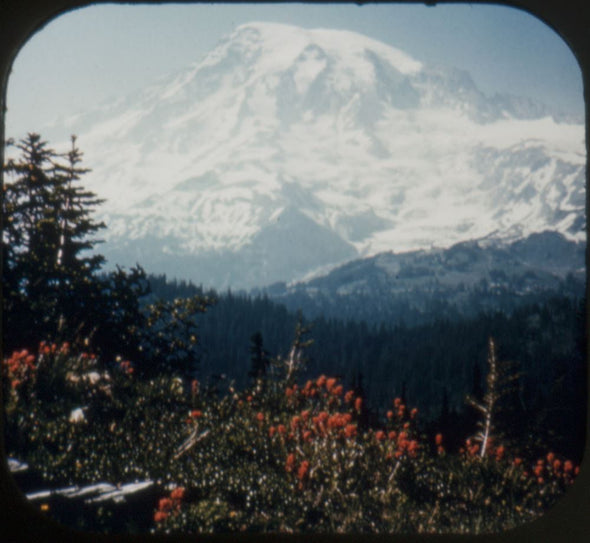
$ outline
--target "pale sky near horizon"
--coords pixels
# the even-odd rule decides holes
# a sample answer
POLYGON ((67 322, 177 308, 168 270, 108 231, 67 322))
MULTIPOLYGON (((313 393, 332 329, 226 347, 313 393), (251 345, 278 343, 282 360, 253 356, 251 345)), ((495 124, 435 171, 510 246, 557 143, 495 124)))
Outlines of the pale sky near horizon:
POLYGON ((254 21, 272 21, 312 28, 336 28, 359 32, 401 49, 419 61, 445 65, 467 70, 483 93, 506 92, 533 98, 558 111, 576 114, 583 120, 584 108, 581 71, 573 54, 559 35, 537 18, 523 11, 501 6, 446 5, 433 7, 392 4, 355 5, 331 4, 314 5, 293 3, 289 4, 95 5, 67 13, 51 21, 28 41, 16 58, 8 86, 6 126, 6 136, 19 138, 31 131, 37 131, 56 118, 85 110, 102 101, 140 89, 167 73, 177 71, 200 59, 225 35, 241 24, 254 21))

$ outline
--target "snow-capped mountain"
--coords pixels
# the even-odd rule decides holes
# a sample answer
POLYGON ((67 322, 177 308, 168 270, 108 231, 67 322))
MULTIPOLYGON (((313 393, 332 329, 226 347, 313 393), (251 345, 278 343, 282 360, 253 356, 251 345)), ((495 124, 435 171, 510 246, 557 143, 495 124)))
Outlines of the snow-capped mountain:
POLYGON ((131 265, 138 261, 151 272, 162 272, 217 288, 262 286, 279 280, 289 281, 351 259, 391 250, 398 252, 435 246, 446 247, 463 240, 491 237, 514 240, 544 230, 556 230, 571 239, 585 239, 585 167, 584 124, 558 119, 544 107, 524 98, 483 95, 466 72, 425 65, 399 50, 356 33, 328 29, 309 30, 278 24, 254 23, 240 26, 200 61, 136 94, 103 104, 94 110, 61 121, 51 132, 76 133, 88 167, 93 170, 84 183, 107 201, 98 212, 108 226, 100 250, 112 264, 131 265))

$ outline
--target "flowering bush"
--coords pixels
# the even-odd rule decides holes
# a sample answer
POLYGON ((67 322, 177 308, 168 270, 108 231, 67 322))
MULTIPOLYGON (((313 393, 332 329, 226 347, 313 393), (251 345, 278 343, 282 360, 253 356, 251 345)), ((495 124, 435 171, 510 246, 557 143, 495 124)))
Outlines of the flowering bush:
POLYGON ((141 478, 151 478, 162 491, 158 501, 146 505, 152 509, 151 531, 166 533, 238 531, 309 532, 392 532, 407 533, 448 532, 469 533, 502 530, 537 517, 552 505, 574 480, 580 468, 553 451, 540 458, 528 458, 487 434, 484 455, 477 437, 468 437, 458 453, 446 449, 444 434, 425 432, 417 409, 406 406, 401 398, 394 398, 382 419, 368 425, 364 400, 333 377, 323 375, 299 384, 293 379, 258 379, 250 389, 237 391, 231 386, 219 393, 177 374, 138 379, 129 360, 103 361, 89 353, 75 352, 69 345, 40 345, 36 353, 17 351, 1 363, 6 401, 8 451, 40 469, 45 480, 63 484, 79 484, 106 481, 126 483, 141 478))

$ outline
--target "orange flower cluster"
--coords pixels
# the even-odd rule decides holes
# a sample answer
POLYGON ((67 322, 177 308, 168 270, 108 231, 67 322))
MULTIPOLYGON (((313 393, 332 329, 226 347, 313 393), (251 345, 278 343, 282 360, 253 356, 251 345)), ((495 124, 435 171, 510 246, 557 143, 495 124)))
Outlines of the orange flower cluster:
POLYGON ((532 470, 532 474, 537 478, 537 482, 540 484, 544 483, 546 478, 551 479, 561 479, 568 483, 572 484, 574 479, 579 473, 579 466, 574 466, 573 462, 570 459, 563 461, 555 456, 554 452, 549 452, 544 459, 538 459, 532 470))
MULTIPOLYGON (((397 397, 393 400, 393 404, 396 411, 397 418, 402 419, 404 418, 406 410, 406 406, 405 405, 399 397, 397 397)), ((413 415, 412 419, 413 418, 417 415, 417 409, 412 409, 413 415)), ((392 415, 393 417, 393 412, 392 415)))
POLYGON ((287 436, 287 426, 283 424, 269 427, 269 437, 273 438, 277 433, 280 438, 299 439, 305 442, 311 442, 314 438, 331 436, 334 437, 344 437, 348 439, 355 437, 357 434, 357 426, 353 422, 351 413, 336 412, 331 414, 327 411, 321 411, 316 415, 311 416, 311 410, 307 409, 292 416, 288 424, 290 432, 287 436))
POLYGON ((158 504, 158 508, 154 515, 154 521, 157 523, 162 522, 168 518, 172 514, 177 514, 180 509, 182 501, 185 496, 185 487, 177 487, 171 491, 169 497, 161 498, 158 504))
POLYGON ((35 356, 31 354, 25 349, 20 351, 14 351, 10 358, 3 360, 3 365, 8 372, 8 380, 10 381, 12 389, 16 390, 21 385, 33 375, 37 368, 35 364, 35 356))
POLYGON ((55 354, 57 353, 66 355, 70 353, 70 346, 69 342, 65 342, 60 346, 54 343, 49 344, 43 341, 39 345, 39 354, 47 356, 51 354, 55 354))
POLYGON ((302 461, 299 467, 297 474, 297 478, 301 481, 302 481, 308 476, 309 470, 309 463, 307 460, 303 460, 305 461, 302 461))
POLYGON ((303 489, 303 482, 309 477, 310 467, 310 462, 307 460, 302 460, 296 470, 296 458, 294 453, 289 453, 286 460, 285 467, 285 471, 288 473, 294 473, 299 481, 299 489, 303 489))
POLYGON ((351 403, 354 398, 354 391, 349 390, 345 394, 343 385, 338 383, 338 379, 334 377, 329 377, 322 375, 315 380, 308 380, 302 388, 295 384, 285 389, 285 396, 290 403, 294 403, 305 400, 320 397, 328 398, 328 406, 339 405, 343 395, 345 403, 351 403))
POLYGON ((437 454, 442 455, 440 454, 444 454, 445 450, 443 444, 443 436, 441 433, 437 433, 435 437, 435 444, 437 448, 437 454))
POLYGON ((290 453, 287 457, 286 463, 285 466, 285 471, 289 473, 290 473, 294 470, 295 464, 295 457, 294 453, 290 453))
POLYGON ((465 448, 460 448, 458 452, 462 453, 466 452, 468 456, 474 457, 477 456, 480 450, 480 446, 478 443, 474 443, 471 438, 467 438, 465 444, 466 444, 465 448))
POLYGON ((419 444, 417 440, 413 439, 408 439, 408 433, 402 430, 397 436, 397 449, 394 455, 397 459, 401 458, 405 453, 411 458, 415 458, 419 449, 419 444))

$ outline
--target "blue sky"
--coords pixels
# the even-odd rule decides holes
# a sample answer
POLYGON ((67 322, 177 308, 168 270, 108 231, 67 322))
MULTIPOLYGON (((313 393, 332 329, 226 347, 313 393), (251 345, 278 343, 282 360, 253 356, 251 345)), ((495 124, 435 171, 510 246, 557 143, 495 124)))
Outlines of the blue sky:
POLYGON ((16 58, 8 87, 7 137, 20 138, 28 131, 38 131, 54 118, 84 110, 101 101, 136 90, 169 72, 174 72, 199 59, 223 36, 241 24, 253 21, 270 21, 288 23, 310 28, 323 27, 352 30, 365 34, 399 48, 422 62, 448 65, 469 71, 478 87, 487 94, 503 92, 532 97, 560 111, 582 115, 584 110, 581 72, 573 54, 562 39, 549 27, 528 13, 508 7, 459 5, 429 7, 418 5, 375 5, 233 4, 203 5, 161 5, 143 6, 105 5, 91 6, 67 13, 52 21, 30 39, 16 58))

